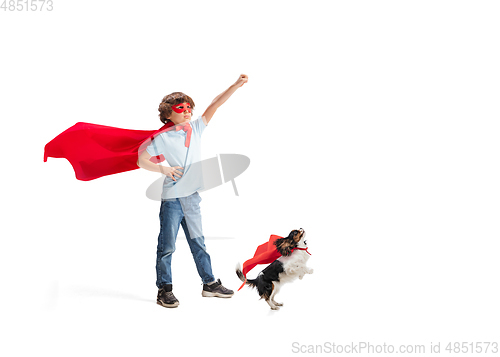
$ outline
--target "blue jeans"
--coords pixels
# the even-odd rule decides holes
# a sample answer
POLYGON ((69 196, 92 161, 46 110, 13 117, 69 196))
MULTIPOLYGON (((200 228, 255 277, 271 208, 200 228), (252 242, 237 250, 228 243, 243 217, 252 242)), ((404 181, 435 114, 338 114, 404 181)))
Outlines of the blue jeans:
POLYGON ((164 285, 168 284, 172 284, 172 274, 171 267, 172 255, 175 250, 176 239, 180 224, 183 229, 199 274, 204 284, 214 281, 215 279, 212 273, 211 262, 210 257, 206 250, 204 242, 204 237, 201 232, 201 214, 199 206, 201 199, 197 191, 191 196, 166 200, 162 200, 159 217, 160 219, 160 232, 158 238, 156 270, 157 276, 156 284, 159 289, 164 285), (197 232, 198 237, 192 237, 192 232, 197 232))

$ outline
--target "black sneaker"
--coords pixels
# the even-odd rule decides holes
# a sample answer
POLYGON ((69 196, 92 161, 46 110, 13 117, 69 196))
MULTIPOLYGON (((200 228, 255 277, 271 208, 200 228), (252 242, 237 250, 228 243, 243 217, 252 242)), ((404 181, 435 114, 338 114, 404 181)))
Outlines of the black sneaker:
POLYGON ((168 308, 173 308, 178 306, 179 302, 176 298, 172 292, 172 285, 168 284, 159 289, 157 297, 157 304, 168 308))
POLYGON ((231 290, 224 287, 221 282, 219 278, 215 283, 210 284, 203 284, 202 296, 207 297, 214 297, 229 298, 233 296, 234 292, 231 290))

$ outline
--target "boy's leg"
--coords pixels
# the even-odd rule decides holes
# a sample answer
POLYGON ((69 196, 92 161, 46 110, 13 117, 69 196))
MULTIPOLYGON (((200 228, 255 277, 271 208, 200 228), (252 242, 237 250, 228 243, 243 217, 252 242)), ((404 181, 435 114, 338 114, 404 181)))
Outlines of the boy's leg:
POLYGON ((200 205, 201 198, 198 192, 195 193, 187 197, 179 198, 183 209, 184 217, 181 222, 184 231, 194 260, 197 268, 198 273, 204 284, 216 281, 212 273, 211 260, 204 243, 204 238, 202 230, 202 222, 200 205))
POLYGON ((184 217, 181 222, 184 231, 194 259, 199 274, 204 284, 202 294, 204 296, 212 296, 228 298, 232 296, 234 292, 224 287, 220 280, 215 281, 212 271, 210 256, 207 252, 202 231, 201 220, 201 214, 199 204, 201 201, 198 192, 188 197, 181 199, 181 203, 184 209, 184 217))
POLYGON ((157 254, 156 269, 157 277, 156 284, 159 289, 168 284, 172 284, 172 278, 171 265, 172 255, 175 250, 175 243, 180 223, 183 218, 183 213, 182 208, 178 199, 161 201, 160 215, 160 232, 158 237, 157 254))
POLYGON ((188 242, 193 258, 195 262, 198 273, 204 284, 206 284, 215 281, 212 271, 211 262, 210 256, 206 250, 206 247, 204 243, 204 237, 191 238, 187 224, 185 218, 182 219, 181 224, 185 233, 187 242, 188 242))
POLYGON ((181 224, 185 233, 193 258, 195 262, 198 273, 204 284, 210 283, 215 281, 212 271, 211 262, 210 256, 206 250, 206 247, 204 243, 204 236, 199 237, 195 238, 191 238, 187 224, 185 218, 182 219, 181 224))

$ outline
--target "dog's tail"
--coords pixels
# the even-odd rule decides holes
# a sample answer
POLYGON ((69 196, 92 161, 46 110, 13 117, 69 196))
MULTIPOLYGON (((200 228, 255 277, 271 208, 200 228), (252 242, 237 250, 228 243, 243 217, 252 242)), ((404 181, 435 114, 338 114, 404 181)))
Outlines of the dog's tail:
POLYGON ((238 290, 240 290, 244 285, 248 285, 254 288, 257 287, 257 280, 255 279, 247 279, 242 272, 240 263, 239 262, 236 266, 236 273, 238 277, 243 283, 238 290))

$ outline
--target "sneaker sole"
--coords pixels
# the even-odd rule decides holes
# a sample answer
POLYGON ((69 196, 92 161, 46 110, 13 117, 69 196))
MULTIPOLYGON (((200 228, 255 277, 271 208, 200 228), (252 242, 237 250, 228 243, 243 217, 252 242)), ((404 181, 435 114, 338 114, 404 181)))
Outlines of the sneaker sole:
POLYGON ((169 308, 174 308, 178 306, 180 304, 177 302, 173 304, 165 304, 159 301, 157 301, 157 304, 164 307, 169 308))
POLYGON ((215 297, 226 298, 230 298, 235 294, 226 294, 216 293, 204 291, 202 291, 202 296, 205 297, 215 297))

